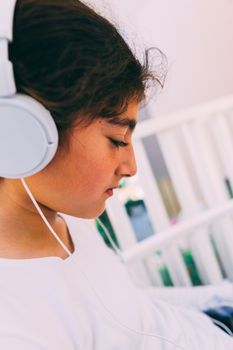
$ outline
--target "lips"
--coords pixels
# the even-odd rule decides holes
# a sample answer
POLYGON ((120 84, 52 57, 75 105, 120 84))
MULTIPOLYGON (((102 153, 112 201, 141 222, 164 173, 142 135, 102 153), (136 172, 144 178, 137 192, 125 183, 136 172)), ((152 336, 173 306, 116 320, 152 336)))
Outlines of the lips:
POLYGON ((118 188, 120 186, 117 185, 115 186, 110 187, 106 190, 114 190, 118 188))
POLYGON ((107 194, 111 196, 113 195, 113 190, 118 188, 118 186, 113 186, 115 187, 108 188, 106 191, 107 194))
POLYGON ((114 195, 113 194, 113 189, 109 189, 105 192, 110 196, 114 195))

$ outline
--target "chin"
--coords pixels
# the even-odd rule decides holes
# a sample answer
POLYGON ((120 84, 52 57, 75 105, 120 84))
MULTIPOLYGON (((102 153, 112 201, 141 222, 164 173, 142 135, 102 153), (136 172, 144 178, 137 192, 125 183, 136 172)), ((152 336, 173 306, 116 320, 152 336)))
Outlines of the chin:
POLYGON ((84 218, 88 219, 95 219, 99 217, 104 211, 105 210, 105 206, 100 210, 94 212, 96 213, 91 213, 84 218))
POLYGON ((104 205, 98 207, 92 208, 89 207, 86 211, 84 209, 82 212, 78 211, 74 211, 67 213, 63 213, 65 214, 76 217, 83 219, 95 219, 97 218, 104 212, 105 208, 105 202, 104 205))

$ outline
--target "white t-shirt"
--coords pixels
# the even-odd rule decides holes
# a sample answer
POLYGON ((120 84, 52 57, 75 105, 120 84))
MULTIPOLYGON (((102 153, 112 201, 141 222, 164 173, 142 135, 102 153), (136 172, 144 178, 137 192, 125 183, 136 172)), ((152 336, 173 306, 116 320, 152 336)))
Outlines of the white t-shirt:
POLYGON ((152 300, 141 291, 133 285, 124 266, 110 249, 105 246, 102 239, 93 228, 92 223, 63 215, 67 223, 75 247, 75 251, 72 256, 64 260, 57 257, 52 257, 32 259, 0 259, 0 350, 7 350, 175 350, 180 348, 170 342, 176 343, 185 350, 233 350, 233 339, 211 323, 208 318, 200 313, 186 309, 176 308, 160 301, 152 300), (154 334, 167 339, 139 335, 134 331, 141 331, 154 334), (135 330, 126 329, 122 325, 135 330))

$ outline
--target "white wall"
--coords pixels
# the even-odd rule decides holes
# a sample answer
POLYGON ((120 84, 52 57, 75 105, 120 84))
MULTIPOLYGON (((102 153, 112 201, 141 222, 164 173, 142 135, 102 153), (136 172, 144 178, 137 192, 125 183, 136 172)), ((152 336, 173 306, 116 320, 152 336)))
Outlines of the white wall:
POLYGON ((90 3, 95 3, 97 7, 102 8, 104 3, 105 7, 111 7, 114 18, 120 19, 121 26, 132 35, 134 41, 138 40, 137 36, 149 46, 157 46, 167 55, 169 63, 169 72, 164 90, 157 97, 151 104, 158 115, 182 109, 189 106, 227 94, 233 94, 233 0, 108 0, 89 0, 90 3))

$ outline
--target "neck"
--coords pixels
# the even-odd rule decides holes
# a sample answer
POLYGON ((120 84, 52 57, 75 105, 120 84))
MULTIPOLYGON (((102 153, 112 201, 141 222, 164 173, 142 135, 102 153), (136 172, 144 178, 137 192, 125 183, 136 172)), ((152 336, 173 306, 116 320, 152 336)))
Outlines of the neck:
MULTIPOLYGON (((54 237, 40 216, 24 189, 20 180, 5 180, 0 182, 0 201, 1 205, 0 210, 0 257, 17 258, 24 258, 57 255, 63 258, 65 253, 63 249, 54 237)), ((58 213, 38 203, 46 218, 54 230, 72 252, 73 248, 68 230, 64 221, 58 214, 58 213)))

